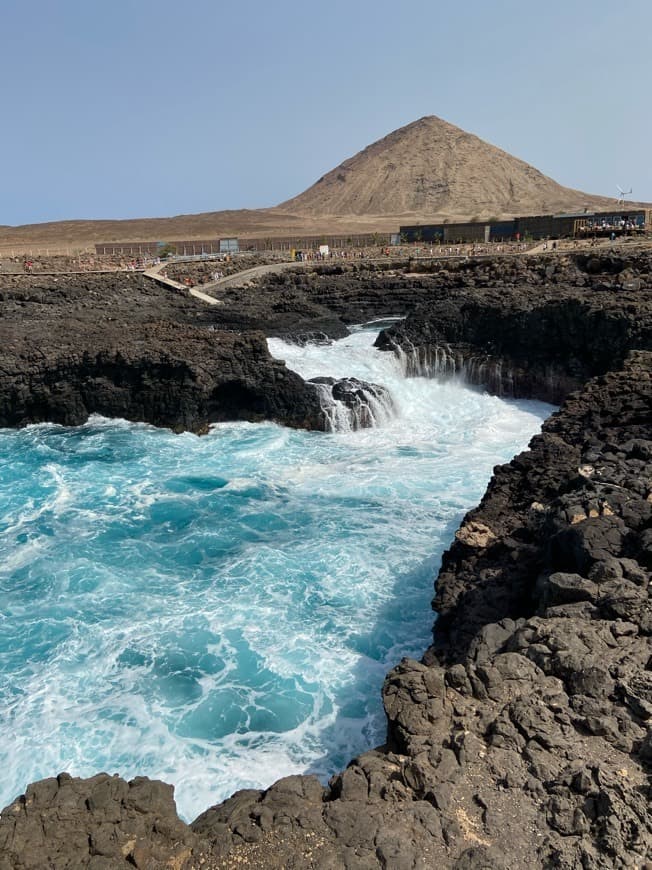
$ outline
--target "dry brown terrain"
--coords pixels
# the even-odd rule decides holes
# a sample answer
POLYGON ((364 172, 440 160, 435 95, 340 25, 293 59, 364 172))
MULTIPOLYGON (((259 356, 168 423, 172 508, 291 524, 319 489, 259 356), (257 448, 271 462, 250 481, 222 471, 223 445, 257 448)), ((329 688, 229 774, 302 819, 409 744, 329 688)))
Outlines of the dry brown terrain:
POLYGON ((76 220, 0 228, 0 255, 36 247, 55 253, 87 248, 98 242, 203 239, 229 236, 250 237, 276 237, 306 234, 386 232, 397 231, 400 224, 448 219, 455 220, 612 208, 616 202, 613 198, 595 196, 561 186, 528 164, 432 115, 396 130, 336 167, 303 193, 273 208, 256 210, 231 210, 170 217, 127 220, 76 220))
POLYGON ((332 214, 345 215, 392 214, 462 219, 549 213, 614 207, 614 198, 595 196, 563 187, 528 164, 468 133, 434 116, 428 116, 399 129, 369 146, 331 171, 305 192, 279 206, 284 211, 311 216, 332 214))
POLYGON ((399 218, 391 215, 312 218, 284 213, 273 209, 210 212, 194 215, 182 215, 166 218, 148 218, 128 220, 80 220, 27 225, 0 229, 0 256, 33 248, 46 249, 52 254, 66 254, 79 250, 92 249, 94 244, 101 242, 210 239, 229 237, 250 238, 274 238, 291 236, 342 233, 394 232, 398 230, 399 218))

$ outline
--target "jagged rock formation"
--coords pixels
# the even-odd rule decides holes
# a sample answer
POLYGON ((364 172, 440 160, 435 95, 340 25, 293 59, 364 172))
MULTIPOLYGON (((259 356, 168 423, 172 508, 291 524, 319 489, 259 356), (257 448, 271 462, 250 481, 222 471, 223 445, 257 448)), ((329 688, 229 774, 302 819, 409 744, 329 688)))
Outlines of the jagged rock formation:
POLYGON ((501 396, 533 398, 558 403, 589 378, 622 364, 630 348, 652 349, 652 301, 638 293, 644 281, 650 281, 647 261, 641 262, 641 272, 612 257, 604 261, 582 258, 579 263, 581 270, 566 260, 533 266, 526 283, 504 292, 505 276, 491 275, 494 266, 484 268, 461 263, 455 271, 440 275, 440 283, 432 297, 412 311, 405 320, 380 333, 376 346, 397 352, 403 358, 407 374, 446 377, 456 374, 501 396), (603 270, 599 283, 587 280, 586 267, 603 270))
MULTIPOLYGON (((210 423, 228 420, 272 420, 290 426, 311 429, 331 429, 330 409, 323 406, 322 391, 271 357, 263 333, 224 331, 217 317, 189 297, 177 296, 143 285, 143 278, 110 277, 103 282, 96 277, 84 280, 76 287, 47 286, 46 279, 6 279, 7 288, 2 293, 3 319, 0 325, 0 426, 17 426, 46 421, 69 425, 80 425, 93 413, 150 423, 178 430, 205 431, 210 423)), ((353 426, 371 425, 371 416, 363 412, 365 405, 344 383, 335 385, 336 399, 346 393, 353 426)), ((345 331, 343 324, 335 319, 334 329, 345 331)), ((295 311, 291 323, 303 323, 295 311)), ((370 385, 360 385, 360 390, 374 390, 370 385)))
POLYGON ((332 215, 391 215, 488 216, 508 214, 537 214, 614 207, 612 198, 594 196, 563 187, 531 166, 473 135, 435 116, 427 116, 394 131, 345 161, 322 177, 306 191, 278 206, 284 212, 311 216, 332 215))
POLYGON ((5 810, 0 821, 0 870, 63 868, 70 870, 89 868, 96 870, 115 870, 119 867, 155 867, 182 868, 193 852, 198 856, 197 841, 186 825, 177 818, 172 786, 138 777, 129 783, 102 773, 85 781, 62 774, 31 786, 24 797, 5 810))
MULTIPOLYGON (((644 256, 468 262, 437 267, 417 279, 388 270, 350 270, 311 279, 307 273, 272 283, 261 302, 271 313, 280 297, 289 308, 294 297, 332 316, 336 325, 358 317, 413 311, 405 326, 390 333, 432 348, 448 343, 525 364, 530 344, 534 369, 556 363, 565 392, 587 375, 596 375, 566 400, 523 454, 496 470, 481 504, 467 515, 443 561, 437 584, 434 641, 420 662, 405 659, 387 676, 382 694, 389 725, 386 744, 357 758, 325 788, 313 777, 287 777, 265 791, 243 790, 186 826, 176 816, 169 787, 140 778, 129 783, 103 775, 84 781, 62 776, 32 785, 0 817, 0 870, 55 868, 305 868, 367 870, 374 868, 525 870, 534 867, 574 870, 644 867, 652 858, 652 677, 652 607, 652 351, 638 348, 650 339, 650 259, 644 256)), ((246 305, 235 293, 211 319, 264 318, 248 292, 246 305)), ((198 312, 186 307, 175 314, 180 323, 198 312)), ((6 345, 18 360, 25 344, 6 345)), ((538 395, 539 376, 527 388, 538 395)))
POLYGON ((445 559, 438 583, 435 643, 420 662, 405 660, 387 676, 383 693, 388 720, 388 744, 359 757, 324 790, 314 777, 288 777, 264 792, 244 791, 201 815, 190 827, 180 824, 162 785, 103 777, 90 780, 49 779, 32 787, 3 813, 0 822, 0 867, 15 870, 42 867, 110 867, 413 868, 603 868, 639 866, 652 854, 649 774, 652 761, 652 684, 649 670, 652 615, 649 598, 652 447, 649 424, 652 395, 652 354, 637 353, 621 371, 593 380, 546 423, 527 451, 497 470, 484 499, 465 519, 445 559))
POLYGON ((73 342, 64 342, 59 335, 52 345, 35 348, 29 339, 18 351, 0 353, 0 426, 16 426, 46 421, 79 426, 92 413, 144 422, 177 430, 204 431, 210 423, 228 420, 274 420, 294 427, 324 429, 325 424, 317 392, 304 383, 301 378, 270 357, 263 334, 208 333, 190 327, 167 323, 143 326, 106 343, 106 333, 76 330, 73 342))

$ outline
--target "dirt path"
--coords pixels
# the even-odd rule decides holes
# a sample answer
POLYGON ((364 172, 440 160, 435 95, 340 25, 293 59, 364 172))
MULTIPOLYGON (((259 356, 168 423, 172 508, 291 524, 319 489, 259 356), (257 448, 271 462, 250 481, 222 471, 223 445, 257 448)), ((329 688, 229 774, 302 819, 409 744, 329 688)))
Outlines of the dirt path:
POLYGON ((298 261, 284 261, 282 262, 256 266, 228 276, 226 276, 203 286, 205 290, 217 290, 235 286, 240 284, 267 274, 279 273, 289 269, 300 267, 305 267, 310 264, 298 261))
MULTIPOLYGON (((202 284, 202 290, 190 287, 161 274, 167 263, 161 263, 147 270, 143 274, 147 277, 163 285, 176 289, 187 290, 189 294, 210 304, 221 304, 219 299, 209 293, 233 286, 237 286, 266 274, 277 273, 293 268, 306 267, 307 263, 295 261, 287 261, 276 263, 256 266, 216 280, 209 283, 202 284)), ((184 262, 181 258, 174 262, 184 262)))
MULTIPOLYGON (((219 300, 193 287, 189 287, 168 277, 161 274, 162 269, 168 264, 162 263, 142 272, 145 276, 163 285, 174 289, 187 291, 192 296, 212 305, 221 304, 219 300)), ((210 288, 215 285, 204 285, 205 288, 210 288)))

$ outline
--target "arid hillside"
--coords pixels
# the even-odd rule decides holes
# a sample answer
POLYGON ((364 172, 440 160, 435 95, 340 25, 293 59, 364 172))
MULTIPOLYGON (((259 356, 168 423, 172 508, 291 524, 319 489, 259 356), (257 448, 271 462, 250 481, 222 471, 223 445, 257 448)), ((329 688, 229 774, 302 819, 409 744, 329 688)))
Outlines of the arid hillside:
POLYGON ((280 205, 278 210, 308 216, 385 214, 466 218, 534 214, 612 207, 614 198, 595 196, 562 186, 533 167, 475 136, 434 116, 428 116, 396 130, 345 161, 320 179, 306 191, 280 205))
POLYGON ((397 130, 340 164, 301 194, 273 208, 254 210, 233 210, 159 218, 120 220, 77 220, 26 225, 18 227, 0 227, 0 254, 35 246, 56 251, 68 247, 88 247, 97 242, 203 239, 230 236, 267 238, 307 234, 387 232, 396 231, 401 223, 442 219, 461 220, 594 209, 613 208, 614 198, 595 196, 563 187, 525 162, 434 116, 427 116, 397 130))

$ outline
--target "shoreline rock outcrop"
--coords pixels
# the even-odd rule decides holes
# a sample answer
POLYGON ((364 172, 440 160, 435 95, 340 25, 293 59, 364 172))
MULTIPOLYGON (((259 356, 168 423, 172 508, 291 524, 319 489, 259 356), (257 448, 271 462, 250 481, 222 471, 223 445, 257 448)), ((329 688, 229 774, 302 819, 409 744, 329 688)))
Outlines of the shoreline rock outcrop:
POLYGON ((377 348, 396 352, 402 359, 408 376, 446 377, 459 376, 470 384, 480 385, 493 394, 516 398, 534 398, 558 404, 571 392, 578 389, 590 378, 621 366, 631 349, 652 349, 652 298, 642 298, 638 291, 611 288, 601 292, 565 285, 553 288, 527 284, 505 292, 495 288, 458 288, 454 295, 440 293, 421 304, 402 321, 381 332, 376 342, 377 348))
MULTIPOLYGON (((652 353, 649 348, 649 274, 643 266, 583 263, 563 266, 559 308, 588 294, 581 280, 595 291, 579 318, 604 310, 575 346, 581 369, 569 365, 564 402, 523 453, 496 469, 481 503, 466 516, 442 562, 433 603, 438 615, 432 644, 420 661, 404 660, 388 674, 382 693, 388 724, 386 744, 357 757, 325 787, 312 776, 289 776, 265 790, 243 790, 186 825, 177 818, 168 786, 140 778, 129 783, 104 775, 81 781, 64 775, 32 785, 0 817, 0 869, 158 867, 352 868, 430 868, 518 870, 532 867, 593 870, 644 866, 652 860, 652 606, 652 353), (636 291, 623 287, 624 269, 640 283, 636 291), (579 390, 568 392, 588 371, 592 376, 579 390)), ((456 314, 441 301, 455 282, 506 281, 507 272, 539 269, 536 264, 500 266, 504 278, 492 277, 493 264, 447 270, 446 276, 424 278, 424 294, 440 294, 425 310, 449 312, 429 322, 450 337, 456 314)), ((494 316, 494 335, 505 336, 502 347, 527 346, 525 327, 533 330, 536 290, 511 289, 503 287, 505 319, 494 316), (519 321, 515 297, 525 300, 525 314, 519 321)), ((481 341, 486 337, 474 314, 459 321, 481 341)), ((392 292, 372 306, 377 317, 391 312, 392 292)), ((425 329, 426 319, 415 311, 405 330, 425 329)), ((554 320, 554 300, 547 298, 554 335, 566 319, 554 320)), ((534 355, 546 344, 533 334, 534 355)), ((469 288, 459 295, 460 305, 470 303, 469 288)), ((480 312, 487 296, 477 289, 480 312)), ((563 365, 564 342, 556 350, 563 365)))
POLYGON ((652 403, 652 353, 632 353, 623 369, 592 380, 547 421, 529 449, 496 470, 482 503, 467 515, 443 561, 437 588, 435 641, 421 662, 403 660, 387 677, 382 694, 389 725, 386 745, 359 756, 325 788, 313 777, 288 777, 265 791, 242 791, 185 827, 175 816, 172 801, 161 807, 161 784, 105 777, 77 781, 62 777, 33 785, 0 818, 1 868, 70 867, 385 867, 524 868, 528 867, 599 868, 642 866, 652 851, 650 771, 652 762, 651 606, 652 443, 649 426, 652 403), (110 812, 94 796, 97 790, 112 795, 110 812), (45 833, 30 859, 33 830, 45 833), (129 797, 133 789, 148 797, 136 806, 129 797))
POLYGON ((151 323, 132 328, 127 339, 117 334, 107 343, 105 331, 77 328, 72 339, 58 338, 49 348, 35 347, 28 339, 20 346, 15 335, 10 355, 0 351, 0 425, 15 427, 37 422, 52 422, 70 426, 83 424, 92 413, 144 422, 177 430, 205 431, 211 423, 232 420, 273 420, 295 428, 325 429, 325 422, 317 391, 269 354, 264 334, 212 332, 174 323, 151 323))
MULTIPOLYGON (((305 380, 270 355, 264 332, 257 330, 237 331, 234 327, 235 314, 219 316, 191 298, 149 287, 140 275, 76 276, 74 286, 59 286, 59 279, 5 276, 0 282, 3 318, 0 324, 0 427, 18 427, 42 421, 71 426, 83 424, 91 414, 122 418, 183 431, 205 432, 211 423, 238 420, 258 421, 269 420, 298 429, 327 430, 332 426, 331 407, 323 405, 323 389, 305 380)), ((344 381, 333 384, 333 399, 341 398, 354 426, 372 425, 371 415, 364 413, 364 401, 344 381)), ((383 388, 360 384, 370 394, 383 388)), ((340 321, 337 330, 347 331, 340 321)))

